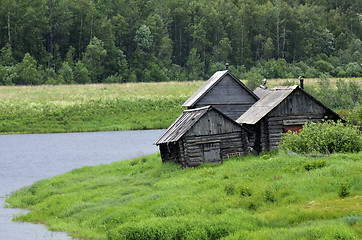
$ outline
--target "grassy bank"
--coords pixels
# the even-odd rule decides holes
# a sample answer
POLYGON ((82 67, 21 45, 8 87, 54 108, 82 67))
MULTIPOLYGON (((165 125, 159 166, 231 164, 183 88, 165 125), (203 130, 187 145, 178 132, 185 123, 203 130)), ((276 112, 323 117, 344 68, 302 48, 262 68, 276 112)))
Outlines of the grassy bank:
POLYGON ((80 85, 38 86, 0 87, 0 133, 39 133, 62 132, 127 130, 167 128, 178 116, 182 111, 181 105, 203 82, 173 82, 171 83, 156 83, 80 85))
POLYGON ((274 239, 362 239, 362 233, 362 179, 360 174, 362 170, 362 153, 354 154, 336 154, 323 158, 311 158, 303 156, 291 156, 280 153, 275 155, 252 156, 235 158, 226 161, 221 165, 204 165, 198 168, 182 170, 178 164, 162 164, 158 154, 96 167, 84 167, 50 179, 39 181, 32 186, 16 192, 7 200, 12 207, 28 208, 34 211, 26 215, 17 216, 17 220, 45 223, 49 225, 50 229, 66 231, 74 236, 92 239, 274 239))

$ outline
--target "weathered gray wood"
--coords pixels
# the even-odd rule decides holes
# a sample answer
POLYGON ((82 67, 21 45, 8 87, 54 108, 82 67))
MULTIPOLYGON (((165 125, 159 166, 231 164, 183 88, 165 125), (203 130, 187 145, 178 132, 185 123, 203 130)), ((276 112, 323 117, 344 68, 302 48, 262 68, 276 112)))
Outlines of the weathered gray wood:
POLYGON ((253 104, 253 103, 238 104, 234 103, 230 104, 223 104, 217 103, 219 104, 214 104, 208 103, 210 104, 198 104, 195 106, 200 107, 211 105, 215 108, 222 112, 224 114, 228 116, 232 119, 235 120, 238 118, 248 110, 253 104))
POLYGON ((283 120, 283 125, 287 126, 288 125, 305 125, 303 124, 307 123, 311 121, 308 119, 291 119, 287 120, 283 120))
POLYGON ((213 135, 226 133, 231 134, 229 133, 240 131, 240 126, 233 121, 224 117, 224 116, 219 113, 215 111, 209 111, 197 122, 195 123, 185 135, 186 136, 196 136, 205 135, 205 136, 209 135, 213 135))
POLYGON ((236 78, 228 71, 218 71, 195 92, 182 106, 190 108, 197 108, 210 105, 219 109, 220 111, 234 120, 235 120, 239 117, 259 99, 256 95, 241 82, 236 78))
POLYGON ((307 119, 311 120, 316 119, 324 119, 324 118, 326 115, 319 113, 313 113, 306 115, 307 114, 295 115, 283 115, 283 114, 271 116, 268 118, 273 121, 279 121, 297 119, 307 119))
POLYGON ((231 76, 227 75, 222 79, 199 100, 196 104, 209 104, 209 105, 221 103, 230 103, 228 102, 237 103, 245 103, 256 102, 257 99, 245 88, 244 88, 238 83, 231 77, 231 76))
POLYGON ((317 102, 313 100, 310 96, 306 94, 299 89, 297 89, 290 94, 289 94, 287 98, 282 101, 269 115, 269 116, 292 115, 296 115, 300 116, 302 115, 306 116, 307 119, 310 114, 320 113, 324 115, 325 115, 326 111, 327 111, 325 107, 321 105, 317 102))

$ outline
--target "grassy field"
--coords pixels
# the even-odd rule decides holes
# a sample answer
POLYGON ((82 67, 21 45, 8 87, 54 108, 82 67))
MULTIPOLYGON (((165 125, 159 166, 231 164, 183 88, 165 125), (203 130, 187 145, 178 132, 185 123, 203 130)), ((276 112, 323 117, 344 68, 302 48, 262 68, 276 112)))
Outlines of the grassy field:
MULTIPOLYGON (((103 131, 149 129, 167 128, 179 115, 182 111, 181 105, 202 85, 204 81, 195 81, 191 82, 134 83, 120 84, 104 84, 40 86, 0 86, 0 134, 19 133, 45 133, 91 131, 103 131)), ((298 83, 297 79, 272 79, 267 83, 270 87, 286 84, 298 83)), ((305 79, 305 86, 318 86, 318 79, 305 79)), ((348 81, 355 81, 362 84, 362 79, 344 79, 348 81)), ((331 84, 335 84, 336 79, 331 79, 331 84)))
POLYGON ((34 86, 22 86, 0 87, 0 133, 4 134, 13 133, 38 133, 61 132, 96 131, 130 130, 167 128, 178 116, 182 111, 181 105, 203 82, 170 82, 168 83, 145 83, 82 85, 34 86))
POLYGON ((227 160, 221 165, 202 165, 201 167, 182 170, 179 165, 169 163, 162 164, 159 153, 131 160, 93 167, 84 167, 50 179, 40 181, 28 188, 20 190, 7 199, 11 207, 32 209, 29 214, 17 216, 16 220, 37 222, 47 224, 51 230, 67 231, 70 235, 90 239, 220 239, 362 239, 362 177, 362 153, 354 154, 334 154, 329 157, 317 158, 276 153, 267 155, 242 157, 227 160))
MULTIPOLYGON (((278 86, 283 85, 290 84, 294 84, 299 85, 300 82, 299 79, 268 79, 268 83, 270 87, 278 86)), ((320 78, 305 78, 304 81, 304 86, 308 87, 309 86, 317 87, 319 86, 320 78)), ((361 86, 362 86, 362 78, 341 78, 346 82, 353 81, 357 83, 361 86)), ((336 84, 337 80, 342 79, 340 78, 329 78, 329 80, 333 88, 336 84)))

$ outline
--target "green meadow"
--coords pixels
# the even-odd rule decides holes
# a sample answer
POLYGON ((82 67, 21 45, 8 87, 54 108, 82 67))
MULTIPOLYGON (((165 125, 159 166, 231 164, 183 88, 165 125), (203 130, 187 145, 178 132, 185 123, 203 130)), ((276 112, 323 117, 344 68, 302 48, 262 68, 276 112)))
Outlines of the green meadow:
POLYGON ((22 86, 0 87, 0 134, 19 133, 33 133, 103 131, 147 129, 156 129, 167 128, 178 116, 182 111, 181 105, 203 82, 172 82, 170 83, 150 83, 106 84, 39 86, 22 86))
POLYGON ((362 233, 362 161, 362 153, 333 154, 328 157, 312 158, 307 156, 289 155, 280 152, 256 156, 241 157, 229 159, 220 165, 202 165, 197 168, 182 169, 179 165, 171 163, 162 163, 159 154, 155 154, 107 165, 75 169, 63 175, 40 181, 29 187, 19 190, 6 200, 11 207, 31 209, 29 214, 16 216, 15 220, 36 222, 47 224, 51 230, 66 231, 72 236, 88 239, 112 240, 127 239, 280 239, 362 239, 362 233))

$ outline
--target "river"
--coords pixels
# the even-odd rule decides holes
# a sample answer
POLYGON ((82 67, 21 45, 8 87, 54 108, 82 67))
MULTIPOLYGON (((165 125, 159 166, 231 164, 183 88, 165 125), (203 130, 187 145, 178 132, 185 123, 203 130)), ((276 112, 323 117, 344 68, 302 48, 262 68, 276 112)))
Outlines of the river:
POLYGON ((158 148, 152 144, 165 130, 147 130, 141 131, 103 132, 81 133, 37 134, 5 135, 0 135, 0 240, 68 240, 73 239, 65 233, 47 231, 46 226, 39 224, 12 222, 13 215, 22 213, 24 210, 5 208, 4 207, 6 197, 13 192, 23 187, 28 186, 39 180, 55 176, 83 166, 93 166, 101 164, 107 164, 157 152, 158 148))

